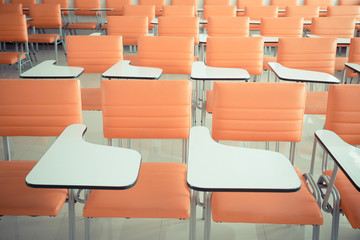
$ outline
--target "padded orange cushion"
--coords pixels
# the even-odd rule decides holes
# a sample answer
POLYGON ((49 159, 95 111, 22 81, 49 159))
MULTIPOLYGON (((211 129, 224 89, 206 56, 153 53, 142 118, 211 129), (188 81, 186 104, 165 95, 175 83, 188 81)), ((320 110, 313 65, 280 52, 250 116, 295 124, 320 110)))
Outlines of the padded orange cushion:
MULTIPOLYGON (((356 189, 348 179, 344 173, 339 169, 335 181, 335 185, 340 194, 341 201, 340 202, 342 211, 343 211, 348 220, 352 227, 353 228, 360 228, 360 210, 359 206, 360 198, 360 192, 356 190, 356 189)), ((333 170, 329 170, 324 172, 324 175, 328 175, 330 178, 333 170)))
POLYGON ((134 187, 126 190, 92 190, 88 199, 84 207, 83 213, 84 217, 101 217, 146 218, 175 218, 188 219, 190 215, 190 192, 186 182, 186 175, 187 165, 178 163, 158 163, 153 162, 149 163, 142 163, 141 166, 138 180, 134 187))
MULTIPOLYGON (((24 52, 0 52, 0 64, 7 64, 11 65, 18 62, 18 56, 22 54, 24 52)), ((23 55, 25 56, 22 56, 22 60, 23 59, 27 56, 23 55)))
POLYGON ((345 63, 349 62, 348 61, 348 57, 336 57, 335 60, 335 70, 338 71, 343 71, 345 67, 345 63))
POLYGON ((263 63, 263 68, 264 70, 268 70, 270 69, 268 65, 269 62, 277 62, 277 57, 275 56, 264 56, 263 63))
POLYGON ((212 195, 212 217, 215 222, 233 222, 256 223, 285 224, 316 225, 323 225, 323 216, 319 207, 313 196, 309 190, 306 182, 300 170, 296 168, 295 169, 301 181, 301 188, 299 191, 291 193, 259 193, 245 192, 241 193, 235 192, 214 192, 212 195))
POLYGON ((0 192, 2 197, 0 199, 0 215, 12 215, 35 216, 56 216, 61 209, 67 197, 67 190, 63 189, 50 189, 32 188, 25 185, 25 178, 27 175, 37 162, 33 161, 0 161, 0 192))
POLYGON ((96 29, 97 27, 97 23, 95 22, 78 22, 70 24, 66 27, 69 29, 96 29))
POLYGON ((27 37, 29 37, 29 42, 32 43, 51 43, 55 41, 55 37, 56 39, 60 39, 60 36, 57 34, 31 34, 27 37))
POLYGON ((101 89, 99 88, 83 88, 82 87, 81 92, 82 110, 101 110, 101 89))
POLYGON ((213 109, 213 90, 208 90, 210 91, 206 91, 206 109, 208 113, 212 113, 213 109))
POLYGON ((326 114, 328 97, 328 92, 326 91, 309 91, 307 92, 305 110, 305 114, 326 114))

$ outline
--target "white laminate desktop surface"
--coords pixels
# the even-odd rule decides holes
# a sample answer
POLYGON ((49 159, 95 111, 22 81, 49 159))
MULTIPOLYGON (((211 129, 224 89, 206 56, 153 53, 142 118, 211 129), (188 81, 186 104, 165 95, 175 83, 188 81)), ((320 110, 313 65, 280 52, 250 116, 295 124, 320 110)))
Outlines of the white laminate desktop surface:
POLYGON ((130 65, 130 61, 128 60, 122 60, 117 63, 110 68, 102 74, 102 77, 107 78, 115 78, 136 79, 159 79, 162 73, 162 69, 158 68, 135 66, 130 65))
POLYGON ((326 149, 327 151, 338 165, 348 177, 351 181, 358 191, 360 191, 360 149, 349 144, 343 141, 338 135, 331 131, 327 130, 318 130, 315 132, 315 136, 321 143, 326 149))
POLYGON ((193 62, 191 72, 191 79, 198 80, 246 80, 250 79, 250 75, 249 74, 245 69, 235 68, 228 68, 210 67, 205 65, 204 62, 200 61, 195 61, 197 62, 193 62))
MULTIPOLYGON (((206 24, 209 22, 207 20, 200 18, 199 20, 199 24, 206 24)), ((158 24, 158 18, 154 18, 150 23, 156 25, 158 24)))
POLYGON ((137 151, 129 149, 94 144, 86 142, 82 137, 86 130, 86 126, 82 124, 75 124, 67 127, 50 148, 30 172, 26 178, 26 182, 29 186, 34 187, 64 188, 105 189, 125 189, 131 187, 136 183, 141 161, 141 156, 137 151))
POLYGON ((264 43, 278 43, 279 39, 279 37, 263 36, 259 34, 253 34, 250 36, 255 37, 262 37, 264 41, 264 43))
POLYGON ((296 191, 301 187, 301 183, 295 171, 288 158, 281 153, 264 150, 238 147, 223 145, 216 142, 210 137, 209 130, 205 127, 193 127, 190 132, 187 183, 192 189, 204 191, 244 191, 289 192, 296 191))
POLYGON ((21 78, 75 78, 81 75, 81 74, 84 70, 85 69, 81 67, 61 66, 55 65, 56 61, 54 60, 46 60, 26 71, 21 74, 20 75, 21 78))
MULTIPOLYGON (((337 44, 344 45, 350 45, 350 42, 351 38, 336 38, 337 40, 337 44)), ((309 34, 305 36, 308 36, 306 37, 313 38, 320 38, 321 36, 310 34, 309 34)))
POLYGON ((345 63, 345 67, 349 69, 354 72, 360 73, 360 65, 355 63, 345 63))
POLYGON ((326 73, 314 71, 303 70, 288 68, 283 66, 279 63, 273 62, 269 62, 268 64, 272 71, 276 74, 279 79, 287 81, 307 82, 320 83, 337 84, 341 81, 332 75, 326 73))

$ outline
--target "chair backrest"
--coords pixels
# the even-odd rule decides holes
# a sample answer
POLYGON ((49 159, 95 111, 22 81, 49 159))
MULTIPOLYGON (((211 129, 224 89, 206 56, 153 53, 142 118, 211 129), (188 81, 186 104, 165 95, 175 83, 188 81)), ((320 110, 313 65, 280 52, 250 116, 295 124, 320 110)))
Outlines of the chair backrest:
POLYGON ((237 8, 239 9, 243 9, 247 6, 264 6, 264 0, 237 0, 237 8))
POLYGON ((306 20, 312 20, 313 17, 319 17, 319 13, 320 7, 318 6, 287 6, 285 12, 285 17, 303 17, 305 21, 306 20))
POLYGON ((205 7, 204 5, 203 15, 203 19, 208 19, 208 17, 213 16, 230 16, 235 17, 236 15, 236 8, 235 6, 219 5, 206 5, 205 7))
POLYGON ((241 68, 248 71, 250 75, 261 75, 263 70, 263 49, 264 45, 262 37, 208 37, 207 44, 206 65, 215 67, 241 68))
POLYGON ((278 6, 280 10, 281 9, 285 9, 288 6, 296 6, 298 5, 297 0, 271 0, 270 3, 270 5, 278 6))
POLYGON ((264 17, 277 17, 278 15, 278 6, 245 6, 245 11, 244 9, 245 16, 251 17, 250 18, 250 20, 259 20, 264 17))
POLYGON ((349 53, 348 62, 351 63, 356 63, 360 64, 360 38, 352 38, 350 42, 350 46, 349 53))
POLYGON ((78 35, 78 36, 66 36, 67 56, 67 61, 69 66, 83 67, 85 73, 102 73, 104 72, 116 63, 121 60, 123 60, 123 52, 122 37, 118 35, 106 36, 92 36, 86 35, 82 36, 78 35))
POLYGON ((83 122, 82 118, 80 92, 80 84, 79 80, 71 79, 67 80, 25 79, 0 79, 0 136, 59 136, 64 129, 69 125, 83 122))
POLYGON ((228 5, 229 7, 230 3, 230 0, 204 0, 204 6, 211 5, 228 5))
POLYGON ((165 17, 170 16, 184 16, 191 17, 195 16, 194 11, 195 11, 195 7, 194 6, 186 5, 168 5, 163 7, 163 15, 161 15, 165 17))
POLYGON ((46 4, 35 4, 30 6, 29 11, 30 9, 29 16, 34 20, 30 21, 30 25, 33 26, 37 28, 58 28, 62 26, 61 15, 60 4, 57 4, 50 3, 46 4))
POLYGON ((153 37, 151 36, 144 36, 139 39, 138 46, 138 52, 137 65, 142 66, 152 67, 159 68, 163 69, 163 74, 180 74, 191 75, 191 67, 194 60, 194 41, 193 37, 184 37, 162 36, 153 37))
POLYGON ((299 17, 274 17, 270 18, 261 18, 260 30, 260 34, 263 36, 282 37, 302 37, 303 29, 303 18, 299 17))
POLYGON ((68 0, 42 0, 42 3, 46 4, 50 3, 54 3, 52 4, 56 3, 60 4, 60 8, 69 8, 68 0))
POLYGON ((326 10, 328 6, 333 6, 333 0, 304 0, 304 5, 306 5, 319 6, 321 10, 326 10))
POLYGON ((354 17, 358 20, 360 17, 360 5, 356 6, 351 6, 347 5, 349 6, 331 6, 327 8, 327 16, 330 17, 342 16, 349 17, 354 17))
POLYGON ((79 10, 74 12, 77 15, 96 15, 96 11, 90 11, 90 9, 96 8, 100 8, 100 0, 74 0, 74 6, 75 8, 79 8, 79 10))
POLYGON ((38 2, 35 0, 11 0, 11 3, 18 3, 22 4, 22 7, 24 8, 28 8, 31 6, 29 5, 35 4, 38 2))
POLYGON ((301 83, 276 83, 214 82, 213 94, 214 102, 212 125, 212 136, 214 140, 256 141, 274 141, 297 142, 301 141, 306 95, 306 85, 301 83))
POLYGON ((161 16, 162 14, 162 9, 165 4, 165 0, 139 0, 139 5, 154 5, 155 7, 155 15, 157 16, 161 16))
POLYGON ((199 44, 199 18, 197 17, 183 17, 179 16, 181 17, 159 17, 158 20, 158 36, 182 36, 193 37, 194 39, 194 44, 197 45, 199 44))
POLYGON ((12 13, 21 14, 23 13, 22 6, 22 4, 20 3, 14 3, 10 4, 0 4, 0 14, 8 14, 12 13))
POLYGON ((171 5, 185 5, 194 6, 194 14, 195 16, 199 15, 197 13, 197 0, 171 0, 171 5))
POLYGON ((106 7, 109 8, 113 8, 116 10, 110 11, 106 12, 107 16, 115 16, 122 15, 123 13, 123 9, 124 5, 131 5, 132 3, 132 1, 130 0, 106 0, 106 7))
POLYGON ((156 80, 158 81, 148 80, 116 81, 106 80, 101 81, 102 97, 103 128, 105 138, 136 139, 188 139, 191 122, 191 83, 187 80, 156 80))
POLYGON ((325 124, 325 129, 333 131, 339 135, 344 141, 352 145, 360 145, 360 105, 358 104, 360 100, 360 85, 346 85, 341 84, 337 85, 329 85, 327 109, 325 124))
POLYGON ((341 5, 360 5, 360 0, 339 0, 338 4, 341 5))
POLYGON ((333 75, 335 71, 335 62, 337 42, 336 38, 280 38, 279 41, 277 56, 277 62, 281 64, 286 67, 304 70, 318 71, 328 73, 333 75))
POLYGON ((354 36, 356 20, 355 17, 318 17, 312 19, 311 30, 311 34, 317 35, 323 37, 334 37, 351 38, 354 36))
POLYGON ((155 18, 155 6, 153 5, 125 5, 123 9, 123 15, 126 16, 147 16, 148 18, 149 29, 150 28, 154 27, 152 26, 154 25, 149 23, 155 18))
POLYGON ((248 37, 249 35, 249 17, 238 17, 218 16, 212 16, 208 18, 207 30, 207 34, 210 36, 217 37, 223 36, 224 37, 228 37, 232 36, 237 37, 248 37))
POLYGON ((27 42, 28 40, 28 36, 26 20, 26 16, 22 14, 9 14, 1 13, 0 16, 0 42, 27 42))
POLYGON ((123 45, 137 45, 139 37, 144 35, 148 33, 148 16, 108 16, 108 35, 121 35, 123 40, 123 45))

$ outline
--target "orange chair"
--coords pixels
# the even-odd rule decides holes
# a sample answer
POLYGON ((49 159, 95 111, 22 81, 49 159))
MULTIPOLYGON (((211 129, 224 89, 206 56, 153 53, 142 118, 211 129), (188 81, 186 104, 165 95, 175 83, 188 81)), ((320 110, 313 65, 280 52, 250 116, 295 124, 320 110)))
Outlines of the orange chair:
MULTIPOLYGON (((191 83, 187 80, 144 80, 118 81, 104 80, 101 87, 102 93, 104 132, 104 137, 110 140, 114 138, 127 139, 183 139, 183 160, 187 155, 187 141, 191 124, 191 83)), ((92 190, 84 206, 83 213, 85 220, 86 236, 90 236, 90 220, 94 217, 141 218, 165 218, 186 219, 190 218, 190 190, 186 183, 187 167, 186 163, 160 162, 142 162, 137 183, 130 189, 120 191, 102 190, 92 190)))
POLYGON ((247 17, 239 17, 217 16, 210 16, 208 19, 207 32, 208 36, 217 37, 222 37, 220 36, 227 37, 233 36, 236 37, 248 37, 249 35, 249 18, 247 17))
POLYGON ((160 68, 163 70, 163 74, 174 74, 191 75, 191 67, 194 60, 194 38, 192 37, 161 36, 154 37, 152 36, 145 36, 139 38, 138 47, 138 53, 136 61, 136 65, 140 66, 160 68))
MULTIPOLYGON (((263 54, 264 44, 262 38, 258 37, 209 37, 207 41, 207 46, 206 65, 213 67, 240 68, 247 70, 249 74, 254 76, 254 81, 256 81, 260 75, 261 78, 263 70, 263 54)), ((214 94, 212 90, 208 90, 206 94, 206 109, 208 113, 212 113, 213 111, 214 94)), ((205 110, 203 110, 202 115, 202 122, 205 123, 205 110)))
POLYGON ((195 16, 194 12, 195 10, 194 6, 186 5, 166 5, 168 6, 163 6, 163 15, 161 15, 165 17, 174 16, 180 16, 193 17, 195 16))
MULTIPOLYGON (((42 3, 47 4, 60 4, 60 8, 63 9, 69 8, 69 5, 68 0, 42 0, 42 3)), ((61 11, 63 19, 62 20, 67 23, 70 22, 69 16, 70 18, 70 16, 68 11, 61 11), (65 17, 66 16, 69 18, 65 19, 65 17)))
POLYGON ((10 14, 0 13, 0 42, 6 43, 11 42, 16 43, 16 51, 12 52, 6 52, 0 51, 0 64, 12 65, 18 63, 19 74, 21 75, 24 64, 29 63, 32 68, 32 64, 29 51, 28 40, 28 35, 27 30, 26 19, 25 15, 21 14, 10 14), (18 52, 18 47, 19 43, 23 43, 25 48, 24 51, 18 52))
POLYGON ((22 4, 21 3, 17 3, 5 4, 1 3, 3 4, 0 4, 0 13, 3 14, 7 14, 11 13, 22 14, 23 12, 22 8, 22 4))
MULTIPOLYGON (((333 131, 344 141, 351 145, 360 145, 360 120, 359 116, 360 110, 358 102, 360 99, 360 85, 341 85, 330 85, 329 90, 328 103, 327 107, 325 125, 325 129, 333 131)), ((339 239, 339 225, 340 213, 343 213, 346 217, 352 228, 360 228, 360 215, 358 202, 360 201, 360 195, 359 193, 345 175, 342 170, 339 169, 336 176, 335 183, 335 188, 332 188, 331 195, 334 199, 327 204, 323 203, 323 209, 324 211, 332 214, 332 226, 331 239, 335 240, 339 239)), ((322 165, 323 174, 319 177, 318 184, 321 189, 326 189, 329 183, 333 170, 329 170, 328 167, 326 153, 322 165)), ((316 149, 314 146, 312 164, 313 162, 316 149)), ((344 239, 340 233, 340 239, 344 239)), ((322 193, 323 198, 325 193, 322 193)))
POLYGON ((270 5, 277 6, 279 7, 279 12, 280 10, 282 11, 278 13, 278 16, 281 17, 285 16, 286 7, 289 6, 296 6, 298 5, 297 0, 271 0, 270 3, 270 5))
MULTIPOLYGON (((305 21, 311 21, 313 17, 319 17, 319 13, 320 7, 318 6, 287 6, 285 9, 285 17, 303 17, 305 21)), ((304 24, 303 28, 305 32, 306 31, 310 31, 311 27, 311 24, 304 24)))
MULTIPOLYGON (((294 165, 294 156, 295 144, 301 141, 306 94, 306 84, 296 83, 291 84, 285 83, 254 83, 232 82, 214 82, 214 101, 212 131, 212 138, 216 141, 225 140, 232 141, 271 142, 278 141, 291 143, 289 159, 294 165)), ((301 187, 299 191, 290 193, 241 192, 213 192, 211 198, 211 206, 212 218, 214 222, 249 223, 256 223, 309 225, 313 226, 313 239, 319 239, 320 227, 323 223, 323 216, 321 212, 319 191, 311 175, 302 173, 299 168, 294 167, 301 182, 301 187)), ((206 228, 205 237, 210 235, 209 228, 206 228)))
POLYGON ((327 14, 327 7, 332 6, 333 6, 333 1, 331 0, 305 0, 304 3, 304 5, 317 6, 321 7, 320 8, 320 16, 326 16, 327 14))
POLYGON ((358 0, 339 0, 339 4, 340 6, 345 5, 360 5, 360 1, 358 0))
POLYGON ((98 29, 98 23, 99 25, 97 13, 96 11, 90 11, 90 9, 99 8, 100 8, 100 0, 75 0, 74 3, 74 7, 80 9, 77 11, 75 11, 76 18, 76 22, 72 23, 69 23, 67 26, 68 31, 69 29, 70 35, 73 31, 75 35, 76 33, 76 29, 83 29, 94 30, 98 29), (96 21, 94 22, 80 22, 79 20, 79 16, 96 16, 96 21))
MULTIPOLYGON (((351 17, 349 16, 355 17, 358 22, 360 19, 360 5, 354 6, 355 5, 350 5, 344 6, 344 5, 342 6, 334 6, 328 7, 327 14, 328 17, 333 17, 342 16, 351 17)), ((356 24, 355 28, 357 32, 360 30, 360 26, 356 24)), ((355 33, 355 37, 357 34, 358 33, 355 33)))
MULTIPOLYGON (((245 16, 249 17, 251 21, 252 20, 259 21, 262 19, 260 18, 269 17, 277 17, 278 15, 278 6, 245 6, 244 12, 245 16)), ((260 24, 250 24, 250 31, 253 30, 260 30, 260 24)))
POLYGON ((107 0, 106 3, 106 7, 109 8, 114 8, 114 10, 113 11, 109 11, 107 12, 107 16, 116 16, 123 15, 123 7, 126 5, 131 5, 132 3, 132 1, 130 0, 107 0))
MULTIPOLYGON (((84 73, 102 73, 119 61, 123 59, 123 52, 122 37, 118 35, 106 36, 85 36, 66 36, 66 44, 68 48, 67 58, 68 66, 84 67, 84 73)), ((94 85, 98 85, 100 81, 96 84, 91 84, 91 86, 82 86, 81 92, 82 100, 82 110, 101 110, 101 92, 99 87, 93 88, 94 85)))
MULTIPOLYGON (((350 42, 349 53, 349 57, 348 57, 346 62, 360 64, 360 38, 352 38, 350 42)), ((348 70, 347 72, 345 67, 343 78, 343 83, 351 83, 353 77, 358 77, 358 75, 357 73, 353 73, 349 71, 348 70), (350 81, 347 80, 349 79, 346 79, 350 77, 350 81)))
POLYGON ((230 6, 230 0, 204 0, 204 6, 211 5, 226 5, 230 6))
POLYGON ((150 23, 155 17, 155 6, 153 5, 126 5, 124 6, 123 15, 126 16, 147 16, 148 18, 148 26, 150 30, 154 28, 154 25, 150 23))
MULTIPOLYGON (((333 75, 335 72, 336 38, 280 38, 277 55, 277 62, 286 67, 304 70, 323 72, 333 75)), ((305 114, 326 114, 327 96, 327 91, 308 91, 306 102, 305 114)))
POLYGON ((165 4, 165 0, 139 0, 139 5, 154 5, 155 7, 155 16, 162 16, 163 7, 165 4))
POLYGON ((46 43, 55 45, 55 59, 58 63, 58 44, 62 44, 65 53, 66 55, 66 48, 65 43, 63 39, 63 34, 62 30, 64 26, 61 20, 61 13, 59 4, 35 4, 30 6, 29 10, 30 10, 29 16, 33 19, 30 23, 30 25, 33 29, 33 33, 29 35, 29 42, 31 46, 33 51, 32 51, 36 60, 35 50, 33 46, 34 43, 38 44, 39 43, 46 43), (44 34, 38 33, 40 29, 57 29, 59 33, 52 33, 44 34))
POLYGON ((197 9, 197 0, 171 0, 171 5, 183 5, 194 6, 194 15, 197 16, 198 16, 197 9))
POLYGON ((1 106, 0 123, 1 121, 0 134, 3 137, 5 157, 6 161, 0 161, 0 193, 2 197, 0 199, 0 215, 31 216, 57 216, 64 204, 67 198, 67 189, 44 189, 28 187, 25 182, 25 178, 38 161, 11 161, 9 137, 14 138, 18 136, 33 136, 40 137, 49 136, 54 137, 59 136, 68 125, 82 122, 82 118, 80 94, 80 82, 74 79, 68 80, 51 80, 43 79, 39 80, 31 79, 0 79, 0 98, 1 106))
MULTIPOLYGON (((302 37, 303 27, 303 18, 299 17, 283 17, 285 18, 269 17, 268 18, 264 17, 266 18, 261 18, 260 29, 260 35, 264 36, 281 37, 295 37, 300 38, 302 37)), ((266 44, 264 45, 273 46, 277 46, 277 44, 266 44)))
MULTIPOLYGON (((246 6, 264 6, 264 0, 237 0, 237 9, 242 9, 244 10, 246 6)), ((237 12, 237 16, 244 16, 244 11, 240 12, 241 11, 237 12)))
POLYGON ((132 46, 138 46, 138 38, 147 34, 148 34, 148 16, 108 16, 108 35, 121 35, 123 39, 123 45, 130 45, 130 50, 132 46))
POLYGON ((23 13, 27 15, 29 14, 28 8, 29 10, 30 5, 35 4, 37 4, 37 1, 35 0, 11 0, 11 3, 22 4, 23 9, 23 13))
MULTIPOLYGON (((235 17, 236 15, 236 8, 235 6, 221 5, 206 5, 204 6, 203 15, 203 19, 207 21, 210 16, 222 16, 235 17)), ((203 29, 207 29, 207 24, 203 24, 203 29)))

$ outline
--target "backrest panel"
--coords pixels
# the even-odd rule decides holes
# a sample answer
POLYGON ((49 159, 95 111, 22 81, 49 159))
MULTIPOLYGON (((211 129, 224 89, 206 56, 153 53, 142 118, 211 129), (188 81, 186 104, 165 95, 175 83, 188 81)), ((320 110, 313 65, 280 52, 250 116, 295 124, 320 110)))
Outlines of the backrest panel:
POLYGON ((137 45, 138 39, 141 36, 143 36, 148 33, 148 16, 108 16, 108 35, 121 35, 123 40, 123 45, 137 45))
POLYGON ((297 2, 297 0, 271 0, 270 3, 270 5, 278 6, 280 10, 281 9, 285 9, 287 5, 288 6, 294 6, 298 5, 297 2))
POLYGON ((124 5, 131 5, 132 3, 132 1, 130 0, 106 0, 106 7, 109 8, 115 8, 115 10, 111 11, 106 12, 107 16, 118 16, 123 14, 123 9, 124 5))
POLYGON ((248 37, 249 35, 249 17, 238 17, 218 16, 212 16, 208 18, 207 32, 209 36, 218 37, 222 36, 224 37, 228 37, 232 36, 237 37, 248 37))
POLYGON ((158 36, 184 36, 193 37, 194 39, 194 44, 197 45, 199 44, 199 18, 197 17, 159 17, 158 20, 158 36))
POLYGON ((51 3, 47 4, 35 4, 30 6, 30 10, 29 14, 30 18, 34 18, 30 22, 31 26, 35 26, 37 28, 59 28, 61 25, 61 17, 60 4, 54 4, 51 3))
POLYGON ((100 8, 100 0, 74 0, 74 6, 75 8, 79 8, 79 10, 74 12, 77 15, 96 15, 96 11, 90 11, 90 9, 96 8, 100 8))
POLYGON ((331 130, 338 134, 343 140, 352 145, 360 145, 360 103, 359 105, 360 97, 360 85, 344 85, 341 84, 337 85, 330 85, 328 95, 327 111, 326 114, 325 129, 331 130))
POLYGON ((13 13, 22 14, 23 12, 22 8, 22 4, 20 3, 13 3, 9 4, 0 4, 0 13, 2 14, 13 13))
POLYGON ((28 37, 26 21, 26 16, 22 14, 7 14, 1 13, 0 16, 0 42, 24 42, 28 41, 28 37))
POLYGON ((280 38, 279 41, 277 57, 277 62, 281 64, 286 67, 307 70, 324 72, 333 75, 335 70, 335 62, 337 42, 335 38, 280 38))
POLYGON ((208 17, 213 16, 230 16, 235 17, 236 15, 236 8, 235 6, 219 5, 206 5, 208 6, 204 6, 203 19, 208 19, 208 17))
POLYGON ((144 36, 139 39, 138 48, 138 52, 137 65, 142 66, 152 67, 159 68, 163 69, 163 74, 182 74, 191 75, 191 67, 194 60, 194 37, 184 37, 162 36, 153 37, 151 36, 144 36))
POLYGON ((319 13, 320 7, 318 6, 287 6, 285 12, 285 17, 303 17, 305 21, 306 20, 312 20, 313 17, 319 17, 319 13))
POLYGON ((282 37, 302 37, 303 29, 303 18, 295 17, 284 17, 280 18, 275 17, 271 18, 261 18, 260 30, 260 34, 263 36, 282 37))
POLYGON ((327 8, 327 15, 328 17, 343 16, 354 17, 358 19, 360 18, 360 5, 356 6, 331 6, 327 8))
POLYGON ((154 25, 149 23, 155 18, 155 6, 153 5, 125 5, 123 9, 123 15, 126 16, 147 16, 148 18, 148 23, 150 28, 154 25))
POLYGON ((352 38, 350 42, 349 56, 348 61, 348 62, 353 63, 360 63, 360 38, 352 38))
POLYGON ((83 67, 85 73, 103 73, 113 65, 119 61, 123 59, 123 52, 122 37, 118 35, 98 36, 82 36, 67 36, 66 39, 67 53, 67 57, 68 65, 71 66, 83 67))
POLYGON ((101 84, 102 92, 102 106, 104 130, 104 135, 106 138, 137 139, 187 139, 189 135, 189 130, 191 126, 191 83, 187 80, 159 80, 155 81, 151 80, 115 81, 108 80, 103 80, 101 84))
POLYGON ((165 0, 139 0, 139 5, 154 5, 155 7, 155 15, 158 16, 162 15, 162 9, 165 4, 165 0))
POLYGON ((204 0, 204 6, 207 5, 228 5, 229 7, 230 3, 230 0, 204 0))
POLYGON ((244 13, 245 11, 245 16, 251 17, 250 18, 250 20, 259 20, 264 17, 277 17, 278 15, 278 6, 245 6, 244 13))
POLYGON ((11 0, 11 3, 18 3, 22 4, 22 7, 24 8, 28 8, 31 6, 29 5, 35 4, 38 2, 35 0, 11 0))
POLYGON ((350 38, 354 37, 355 25, 356 21, 355 17, 317 17, 312 19, 311 30, 311 34, 317 35, 323 37, 335 37, 350 38))
POLYGON ((20 79, 0 79, 0 136, 58 136, 68 125, 82 122, 80 87, 79 81, 74 79, 64 80, 28 79, 24 80, 20 79))
POLYGON ((262 0, 237 0, 237 8, 240 9, 244 9, 246 5, 247 6, 262 6, 264 5, 264 1, 262 0))
POLYGON ((199 15, 197 13, 197 0, 171 0, 171 5, 185 5, 194 6, 194 14, 195 16, 199 15))
POLYGON ((214 82, 214 103, 212 129, 212 136, 214 140, 258 141, 279 141, 300 142, 302 134, 303 119, 306 97, 306 85, 299 83, 265 83, 223 82, 214 82))
POLYGON ((168 5, 163 7, 163 15, 161 15, 165 17, 168 16, 184 16, 193 17, 195 16, 194 11, 195 11, 195 7, 194 6, 186 5, 168 5))
POLYGON ((242 68, 248 71, 250 75, 258 75, 262 74, 263 66, 263 49, 264 45, 262 37, 208 37, 207 42, 207 46, 206 63, 208 66, 217 67, 242 68))

